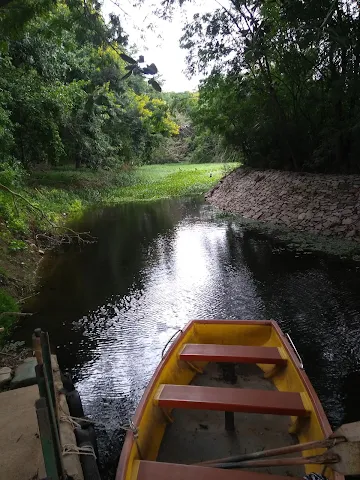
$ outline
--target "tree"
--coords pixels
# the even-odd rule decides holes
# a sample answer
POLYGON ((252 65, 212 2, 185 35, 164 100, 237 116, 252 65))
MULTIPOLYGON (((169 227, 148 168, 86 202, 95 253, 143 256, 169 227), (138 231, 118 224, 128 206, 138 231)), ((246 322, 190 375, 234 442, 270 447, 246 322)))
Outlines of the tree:
POLYGON ((93 168, 106 167, 110 168, 117 163, 143 160, 156 142, 156 135, 176 135, 177 127, 170 118, 166 104, 159 99, 160 87, 154 78, 158 71, 153 63, 146 65, 142 56, 136 61, 126 53, 127 37, 117 16, 112 15, 107 25, 101 14, 99 2, 74 0, 63 2, 27 0, 23 2, 14 0, 0 9, 0 25, 7 26, 0 33, 0 146, 3 162, 20 161, 24 168, 30 169, 37 164, 55 165, 72 163, 79 167, 83 165, 93 168), (143 112, 138 106, 144 98, 143 112))
MULTIPOLYGON (((180 45, 188 51, 188 68, 190 73, 200 72, 208 74, 199 91, 199 110, 197 118, 200 125, 222 135, 228 144, 241 149, 245 160, 249 165, 301 170, 358 172, 360 168, 359 156, 360 144, 359 126, 360 112, 360 28, 358 4, 352 0, 322 0, 304 3, 300 0, 230 0, 204 16, 197 13, 187 25, 180 45)), ((175 0, 163 2, 165 8, 175 4, 175 0)))

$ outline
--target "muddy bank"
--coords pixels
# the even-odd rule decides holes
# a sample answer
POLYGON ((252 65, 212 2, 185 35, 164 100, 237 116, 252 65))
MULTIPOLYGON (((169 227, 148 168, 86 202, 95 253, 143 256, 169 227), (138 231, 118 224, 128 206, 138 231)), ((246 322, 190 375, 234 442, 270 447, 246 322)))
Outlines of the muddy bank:
POLYGON ((207 201, 225 211, 238 214, 245 218, 295 230, 325 236, 351 240, 360 244, 360 175, 327 175, 277 171, 273 170, 261 171, 243 168, 239 168, 220 181, 206 196, 207 201))
MULTIPOLYGON (((9 336, 13 327, 19 319, 23 304, 30 298, 36 294, 37 270, 42 257, 34 243, 31 237, 23 241, 26 246, 23 250, 19 251, 9 249, 8 242, 3 239, 7 232, 0 223, 0 367, 16 367, 28 353, 27 349, 20 344, 9 342, 9 336)), ((24 311, 21 315, 24 316, 24 311)))

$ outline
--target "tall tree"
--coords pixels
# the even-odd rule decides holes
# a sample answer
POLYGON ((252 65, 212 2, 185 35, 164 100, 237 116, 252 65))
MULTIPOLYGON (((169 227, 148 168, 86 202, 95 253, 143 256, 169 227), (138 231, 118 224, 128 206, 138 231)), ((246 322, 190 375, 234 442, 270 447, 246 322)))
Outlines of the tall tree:
POLYGON ((55 1, 14 0, 0 10, 0 24, 7 26, 0 33, 0 147, 1 163, 19 161, 27 168, 39 163, 54 165, 73 162, 77 167, 85 165, 95 168, 103 166, 110 167, 118 162, 147 159, 155 132, 164 136, 175 134, 177 127, 171 119, 165 103, 159 97, 159 86, 155 80, 157 70, 154 64, 146 65, 142 56, 136 61, 126 53, 127 38, 118 17, 111 16, 107 25, 101 14, 100 2, 73 0, 55 1), (18 12, 27 13, 19 19, 18 12))
MULTIPOLYGON (((360 170, 360 137, 359 133, 360 119, 360 28, 358 3, 353 0, 320 0, 316 2, 305 2, 298 0, 229 0, 219 4, 218 8, 206 14, 196 14, 191 22, 186 25, 181 44, 188 52, 188 69, 191 74, 199 71, 209 75, 200 89, 198 121, 223 135, 227 142, 241 148, 246 162, 251 165, 301 170, 356 172, 360 170)), ((167 8, 179 2, 169 0, 161 3, 167 8)))

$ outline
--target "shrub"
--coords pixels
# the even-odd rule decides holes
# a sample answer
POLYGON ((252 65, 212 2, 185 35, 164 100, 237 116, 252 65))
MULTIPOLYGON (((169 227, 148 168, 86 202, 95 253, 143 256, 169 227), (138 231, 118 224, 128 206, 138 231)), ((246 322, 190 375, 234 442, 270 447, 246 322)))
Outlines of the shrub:
POLYGON ((8 312, 18 312, 19 308, 17 303, 13 297, 12 297, 6 292, 2 289, 0 289, 0 327, 5 327, 5 331, 2 335, 0 332, 0 343, 2 337, 6 334, 16 318, 16 316, 12 315, 2 315, 3 313, 8 312))

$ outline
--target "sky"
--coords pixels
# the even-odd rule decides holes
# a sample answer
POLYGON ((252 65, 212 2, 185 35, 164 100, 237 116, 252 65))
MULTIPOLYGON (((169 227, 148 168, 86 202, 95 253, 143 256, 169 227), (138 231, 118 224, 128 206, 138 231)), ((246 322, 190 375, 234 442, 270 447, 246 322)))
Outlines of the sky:
POLYGON ((186 68, 186 50, 182 50, 179 45, 179 41, 182 34, 182 28, 187 18, 191 20, 195 12, 204 13, 214 10, 218 6, 215 0, 197 0, 196 4, 191 2, 175 10, 172 21, 159 20, 153 13, 152 1, 147 1, 140 7, 134 7, 131 0, 105 0, 103 6, 104 14, 114 13, 120 16, 124 30, 129 36, 129 45, 136 44, 138 48, 138 53, 145 55, 145 61, 149 63, 155 63, 163 81, 162 85, 163 91, 196 91, 201 77, 197 76, 188 79, 184 72, 186 68), (151 22, 154 26, 153 31, 147 27, 151 22), (121 10, 116 4, 121 5, 121 10))

